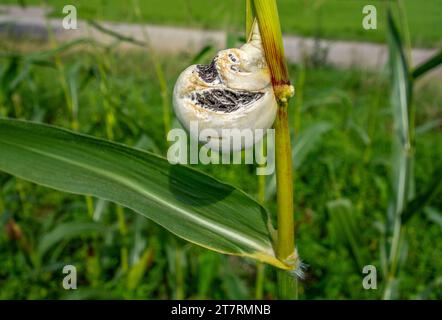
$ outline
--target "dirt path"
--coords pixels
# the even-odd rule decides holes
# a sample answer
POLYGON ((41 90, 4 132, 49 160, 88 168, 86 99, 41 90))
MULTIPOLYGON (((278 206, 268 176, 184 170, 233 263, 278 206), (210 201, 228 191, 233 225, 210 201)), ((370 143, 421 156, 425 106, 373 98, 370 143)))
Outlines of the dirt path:
MULTIPOLYGON (((335 66, 346 68, 353 66, 364 69, 378 69, 384 66, 388 56, 386 45, 349 41, 318 40, 290 35, 285 35, 284 40, 287 59, 291 62, 297 63, 306 55, 315 57, 335 66)), ((29 7, 25 9, 15 6, 0 6, 0 33, 6 33, 14 37, 27 36, 35 38, 46 39, 48 24, 50 24, 58 41, 65 41, 83 37, 90 37, 101 42, 108 43, 113 42, 113 38, 98 31, 83 22, 79 21, 77 30, 65 30, 62 26, 62 19, 46 19, 45 16, 48 11, 39 7, 29 7)), ((148 34, 152 46, 159 52, 167 53, 180 51, 197 52, 209 43, 219 48, 223 48, 226 42, 226 33, 221 31, 212 31, 164 26, 141 25, 118 23, 101 23, 106 27, 119 33, 141 41, 145 39, 144 34, 148 34)), ((413 49, 412 54, 413 64, 416 65, 427 59, 436 53, 436 49, 413 49)), ((442 75, 442 68, 434 69, 433 74, 442 75)))

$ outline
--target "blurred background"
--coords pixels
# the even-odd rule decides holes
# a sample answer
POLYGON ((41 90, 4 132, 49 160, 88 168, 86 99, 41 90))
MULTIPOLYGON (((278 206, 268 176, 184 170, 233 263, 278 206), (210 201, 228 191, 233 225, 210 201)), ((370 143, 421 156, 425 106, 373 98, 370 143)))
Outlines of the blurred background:
MULTIPOLYGON (((291 77, 296 93, 290 104, 290 120, 294 143, 296 236, 299 253, 308 266, 305 279, 299 283, 300 299, 442 299, 442 170, 442 73, 440 67, 420 75, 412 70, 442 50, 442 2, 438 0, 361 1, 357 0, 277 0, 291 77), (404 159, 408 159, 407 209, 398 223, 395 217, 397 175, 404 159), (408 114, 412 142, 411 155, 404 156, 396 127, 401 111, 408 114), (363 29, 363 9, 369 3, 377 8, 377 29, 363 29), (377 268, 377 290, 365 290, 362 284, 366 264, 377 268), (397 257, 389 257, 395 226, 403 230, 397 257), (394 73, 395 66, 408 62, 409 77, 401 78, 394 73), (397 97, 399 88, 405 84, 410 88, 410 99, 404 102, 397 97), (398 34, 387 23, 387 7, 391 10, 398 34), (397 54, 398 43, 402 45, 403 55, 397 54)), ((0 6, 0 116, 43 122, 127 144, 162 155, 167 153, 166 132, 178 125, 171 108, 171 95, 176 78, 188 65, 209 62, 218 49, 239 46, 244 42, 244 0, 130 0, 124 1, 2 0, 0 6), (66 4, 75 5, 78 21, 77 30, 66 30, 61 22, 69 13, 62 11, 66 4)), ((231 299, 276 298, 276 276, 273 269, 246 259, 221 255, 182 241, 150 221, 128 210, 102 200, 61 193, 0 173, 0 299, 231 299), (62 288, 63 268, 68 263, 77 267, 78 289, 69 291, 62 288)), ((254 165, 194 166, 240 188, 262 201, 274 213, 276 205, 270 176, 265 187, 258 183, 254 165)))

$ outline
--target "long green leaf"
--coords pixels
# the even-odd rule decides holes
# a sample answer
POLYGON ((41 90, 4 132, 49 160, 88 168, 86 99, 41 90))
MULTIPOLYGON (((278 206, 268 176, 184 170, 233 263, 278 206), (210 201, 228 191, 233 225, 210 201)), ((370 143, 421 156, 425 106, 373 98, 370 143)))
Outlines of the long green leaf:
POLYGON ((414 116, 411 107, 411 94, 412 86, 409 75, 408 66, 405 56, 402 49, 402 45, 399 33, 394 23, 391 12, 388 13, 389 46, 390 58, 389 63, 391 75, 392 87, 391 101, 395 133, 393 156, 393 188, 395 192, 395 212, 398 216, 403 210, 407 202, 412 195, 410 191, 413 181, 412 172, 411 168, 412 164, 412 153, 414 129, 413 128, 413 122, 414 116))
POLYGON ((442 64, 442 52, 440 52, 435 55, 415 68, 412 73, 413 80, 414 79, 416 79, 421 76, 442 64))
POLYGON ((388 27, 388 38, 390 58, 389 62, 391 77, 391 103, 395 133, 393 138, 392 169, 392 182, 394 193, 394 206, 388 221, 392 222, 388 229, 391 237, 386 286, 384 290, 384 299, 392 299, 398 294, 398 280, 396 279, 398 268, 405 261, 401 259, 401 253, 404 252, 404 239, 402 230, 401 215, 408 201, 413 195, 414 182, 413 169, 414 125, 414 112, 411 101, 412 87, 411 77, 407 61, 403 52, 401 40, 399 32, 395 25, 391 11, 388 11, 387 21, 388 27))
POLYGON ((222 183, 207 175, 187 167, 178 165, 171 165, 167 160, 156 155, 117 144, 46 125, 14 120, 0 119, 0 170, 33 182, 62 191, 99 197, 116 203, 131 209, 149 218, 183 239, 218 252, 249 257, 286 269, 291 268, 275 257, 271 227, 269 223, 268 212, 248 195, 230 185, 222 183))

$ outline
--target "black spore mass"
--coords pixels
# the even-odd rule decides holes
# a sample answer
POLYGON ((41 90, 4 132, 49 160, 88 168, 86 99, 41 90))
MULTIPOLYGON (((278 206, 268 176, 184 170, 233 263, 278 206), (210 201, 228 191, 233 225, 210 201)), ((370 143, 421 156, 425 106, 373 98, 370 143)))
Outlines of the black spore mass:
POLYGON ((197 65, 197 70, 199 77, 205 81, 207 83, 211 83, 218 79, 218 72, 216 68, 216 56, 209 65, 197 65))
POLYGON ((210 89, 200 92, 194 92, 191 94, 191 98, 196 104, 208 109, 216 111, 220 111, 228 113, 235 111, 252 103, 260 99, 264 94, 260 92, 236 91, 231 90, 227 89, 210 89))

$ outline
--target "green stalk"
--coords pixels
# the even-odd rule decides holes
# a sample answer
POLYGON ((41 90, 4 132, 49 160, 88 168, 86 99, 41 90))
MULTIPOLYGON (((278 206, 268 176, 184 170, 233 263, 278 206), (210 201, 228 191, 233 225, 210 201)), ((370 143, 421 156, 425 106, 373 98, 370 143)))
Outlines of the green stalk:
POLYGON ((183 300, 185 298, 184 283, 185 283, 182 257, 183 255, 182 248, 178 245, 175 249, 175 262, 176 280, 175 299, 179 300, 183 300))
POLYGON ((297 300, 298 298, 298 283, 297 278, 290 274, 290 273, 282 271, 278 271, 277 276, 278 291, 278 295, 279 299, 290 300, 297 300))
MULTIPOLYGON (((276 176, 277 184, 277 227, 276 252, 279 259, 288 262, 292 261, 295 257, 293 185, 291 146, 288 118, 288 104, 289 100, 293 95, 294 90, 289 81, 287 65, 285 59, 282 35, 277 8, 276 0, 254 0, 253 2, 256 15, 258 19, 262 41, 267 63, 270 69, 273 87, 278 104, 278 108, 277 117, 274 125, 275 133, 276 176)), ((285 271, 278 271, 278 281, 279 297, 282 299, 289 299, 296 298, 296 291, 297 279, 289 274, 285 271)))
POLYGON ((279 105, 275 126, 275 147, 277 187, 278 236, 277 247, 277 254, 279 258, 284 260, 293 254, 295 245, 294 240, 294 219, 293 214, 294 210, 293 199, 293 178, 292 169, 291 146, 288 121, 287 103, 279 105))
MULTIPOLYGON (((275 143, 277 194, 277 224, 278 228, 277 239, 277 246, 276 250, 278 257, 282 260, 286 260, 293 254, 295 249, 294 220, 293 211, 294 213, 293 194, 293 180, 291 150, 290 136, 288 122, 288 103, 280 104, 275 124, 275 143)), ((291 275, 286 271, 278 270, 278 295, 280 299, 297 299, 297 278, 291 275)))
MULTIPOLYGON (((124 210, 122 206, 118 205, 116 207, 117 217, 118 219, 119 231, 122 237, 124 242, 126 242, 127 234, 127 227, 125 219, 124 210)), ((123 244, 121 248, 120 253, 121 263, 120 263, 122 271, 125 273, 129 270, 129 256, 128 249, 126 245, 127 244, 123 244)))
POLYGON ((255 293, 255 299, 258 300, 262 300, 264 295, 263 292, 264 283, 265 277, 265 264, 261 262, 258 262, 256 268, 256 274, 255 293))
POLYGON ((88 214, 91 219, 93 219, 94 211, 94 202, 92 197, 91 196, 87 196, 85 197, 86 201, 86 206, 88 214))

